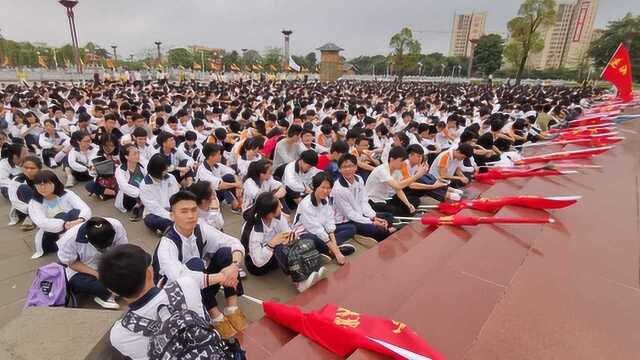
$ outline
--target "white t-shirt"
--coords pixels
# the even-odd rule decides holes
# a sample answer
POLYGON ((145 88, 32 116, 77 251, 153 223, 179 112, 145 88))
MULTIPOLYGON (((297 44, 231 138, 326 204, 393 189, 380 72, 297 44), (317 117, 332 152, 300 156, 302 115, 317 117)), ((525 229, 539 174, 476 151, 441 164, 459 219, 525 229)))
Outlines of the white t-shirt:
MULTIPOLYGON (((121 354, 133 360, 146 360, 149 347, 149 338, 137 333, 134 333, 123 327, 119 319, 113 326, 110 332, 110 341, 113 347, 117 349, 121 354)), ((158 307, 163 304, 169 304, 168 298, 165 291, 154 287, 134 303, 130 304, 129 309, 139 315, 154 320, 158 320, 158 307)), ((209 318, 203 306, 199 287, 194 280, 188 277, 181 277, 177 281, 184 295, 186 304, 189 309, 194 311, 208 322, 209 318)))
POLYGON ((370 173, 365 185, 365 191, 367 196, 374 202, 384 202, 394 196, 396 192, 393 188, 385 183, 394 179, 398 181, 402 181, 402 173, 399 171, 395 171, 391 174, 388 162, 383 164, 378 166, 370 173))

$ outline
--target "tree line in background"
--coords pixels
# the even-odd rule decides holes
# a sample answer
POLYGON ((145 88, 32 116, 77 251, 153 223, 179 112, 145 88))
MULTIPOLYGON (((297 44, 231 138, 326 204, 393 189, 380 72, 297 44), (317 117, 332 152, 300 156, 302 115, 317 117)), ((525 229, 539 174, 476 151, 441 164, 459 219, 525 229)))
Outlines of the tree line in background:
MULTIPOLYGON (((592 43, 584 62, 575 69, 560 68, 540 70, 528 69, 526 65, 530 55, 540 52, 544 48, 543 29, 555 23, 557 3, 553 0, 524 0, 517 16, 507 22, 510 35, 508 42, 498 34, 488 34, 476 40, 471 76, 484 77, 491 75, 519 80, 523 77, 574 80, 582 81, 593 71, 592 79, 598 76, 619 44, 631 34, 636 34, 636 40, 631 42, 630 50, 634 74, 640 74, 640 39, 637 35, 640 31, 640 16, 635 16, 630 13, 620 19, 609 22, 602 35, 592 43)), ((351 63, 356 74, 376 74, 443 76, 466 76, 470 59, 466 57, 450 57, 437 52, 422 55, 420 42, 414 38, 411 28, 404 28, 389 40, 390 53, 386 55, 359 56, 349 60, 342 58, 343 62, 351 63)), ((187 48, 174 48, 167 51, 164 65, 208 71, 213 70, 231 69, 265 71, 282 71, 282 48, 268 48, 261 52, 254 49, 242 49, 241 53, 234 50, 217 53, 210 51, 193 51, 187 48)), ((73 67, 73 50, 70 44, 54 49, 43 45, 7 40, 0 37, 0 67, 42 67, 42 61, 50 67, 73 67)), ((114 65, 136 70, 152 67, 158 62, 156 57, 148 56, 144 59, 118 58, 117 64, 109 63, 112 54, 103 47, 90 42, 80 49, 80 56, 86 64, 92 64, 86 56, 90 54, 96 65, 114 65)), ((305 70, 315 73, 319 62, 315 52, 310 52, 304 56, 292 55, 292 59, 305 70)))

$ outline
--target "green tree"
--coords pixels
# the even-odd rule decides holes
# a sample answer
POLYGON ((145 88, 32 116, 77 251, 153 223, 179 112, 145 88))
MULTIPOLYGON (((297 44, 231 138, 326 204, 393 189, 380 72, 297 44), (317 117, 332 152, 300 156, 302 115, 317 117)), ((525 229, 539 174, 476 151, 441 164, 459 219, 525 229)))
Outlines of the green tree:
POLYGON ((390 40, 389 45, 392 48, 391 59, 394 69, 401 79, 404 74, 405 74, 416 69, 419 58, 420 58, 421 48, 419 41, 413 38, 412 30, 409 28, 403 28, 400 32, 393 35, 390 40))
POLYGON ((262 61, 262 57, 258 51, 251 49, 245 52, 242 58, 242 60, 245 65, 251 65, 255 64, 263 62, 262 61))
POLYGON ((238 65, 236 66, 241 66, 241 57, 237 51, 235 50, 234 50, 228 53, 226 51, 223 56, 223 63, 227 69, 228 70, 230 65, 233 64, 238 65))
POLYGON ((194 60, 194 55, 188 50, 184 48, 176 48, 174 49, 170 49, 168 53, 168 59, 169 65, 184 66, 182 67, 189 68, 193 66, 194 60))
POLYGON ((447 58, 441 53, 436 52, 428 54, 422 56, 420 61, 423 65, 422 73, 426 75, 435 76, 440 76, 444 75, 447 65, 447 58))
MULTIPOLYGON (((621 42, 625 40, 628 33, 640 33, 640 15, 635 17, 629 13, 621 19, 609 22, 601 37, 592 43, 589 52, 589 56, 593 58, 594 64, 601 69, 604 68, 621 42)), ((632 42, 629 49, 632 65, 632 70, 634 74, 640 74, 640 44, 637 40, 632 42)))
POLYGON ((502 64, 502 59, 504 47, 504 40, 500 35, 494 34, 490 34, 481 37, 477 43, 474 54, 474 66, 486 76, 488 76, 492 74, 500 68, 502 64))
POLYGON ((520 49, 517 63, 516 84, 519 84, 529 55, 539 50, 534 46, 541 41, 542 37, 539 32, 543 27, 552 25, 556 19, 556 4, 554 0, 525 0, 521 6, 518 16, 510 20, 507 26, 511 34, 512 42, 519 43, 520 49))
POLYGON ((263 53, 263 65, 267 71, 269 71, 268 67, 272 65, 279 69, 282 62, 282 49, 273 47, 266 49, 263 53))
POLYGON ((317 57, 315 52, 309 52, 304 58, 306 65, 309 70, 309 71, 314 72, 317 65, 317 57))

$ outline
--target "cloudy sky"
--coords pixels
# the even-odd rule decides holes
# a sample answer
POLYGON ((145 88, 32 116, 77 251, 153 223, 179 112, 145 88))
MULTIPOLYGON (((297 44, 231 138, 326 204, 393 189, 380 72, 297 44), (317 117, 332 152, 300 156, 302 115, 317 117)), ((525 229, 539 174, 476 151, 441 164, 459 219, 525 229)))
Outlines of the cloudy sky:
MULTIPOLYGON (((292 29, 292 53, 304 54, 329 41, 333 42, 346 49, 344 56, 351 57, 365 54, 369 55, 389 52, 388 41, 391 35, 406 26, 416 30, 427 31, 413 34, 421 41, 423 52, 448 52, 449 31, 454 13, 488 12, 487 32, 505 32, 507 21, 516 14, 521 0, 254 0, 81 0, 75 11, 80 44, 92 41, 103 46, 117 45, 120 56, 134 54, 137 58, 154 49, 154 41, 163 41, 163 49, 194 44, 231 49, 251 48, 261 51, 268 47, 282 47, 281 31, 284 27, 292 29)), ((69 42, 70 35, 64 9, 54 0, 0 0, 1 18, 0 27, 4 38, 25 41, 39 41, 58 46, 69 42)), ((627 12, 640 13, 640 0, 599 0, 600 4, 595 27, 604 27, 608 21, 624 16, 627 12)))

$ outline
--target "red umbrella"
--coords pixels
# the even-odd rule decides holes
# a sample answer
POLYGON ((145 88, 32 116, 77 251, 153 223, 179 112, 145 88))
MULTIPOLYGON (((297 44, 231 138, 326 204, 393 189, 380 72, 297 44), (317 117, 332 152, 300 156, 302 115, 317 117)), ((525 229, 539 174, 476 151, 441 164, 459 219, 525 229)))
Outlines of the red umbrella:
POLYGON ((346 358, 359 348, 367 349, 395 359, 422 359, 442 360, 445 358, 432 348, 405 324, 397 321, 380 318, 358 313, 329 304, 316 311, 306 313, 295 307, 271 301, 264 301, 262 305, 266 316, 277 323, 294 331, 312 340, 323 347, 341 357, 346 358))
POLYGON ((547 168, 546 167, 529 169, 525 170, 503 169, 494 167, 483 173, 476 173, 475 178, 477 181, 488 184, 495 184, 496 180, 502 180, 512 178, 523 178, 541 176, 555 176, 572 174, 576 174, 576 171, 563 171, 547 168))
POLYGON ((437 217, 425 215, 421 219, 421 223, 425 225, 442 225, 465 226, 475 226, 481 224, 496 224, 517 223, 536 224, 555 223, 554 219, 549 217, 543 218, 525 218, 503 217, 480 217, 456 215, 441 217, 437 217))
POLYGON ((558 209, 567 207, 576 203, 582 197, 578 196, 556 197, 524 196, 514 196, 501 198, 487 199, 483 198, 474 200, 463 200, 458 202, 450 203, 442 202, 436 206, 437 210, 448 215, 454 215, 466 208, 487 212, 495 212, 507 205, 538 209, 558 209))
POLYGON ((522 165, 552 161, 563 160, 570 160, 591 158, 592 157, 606 152, 613 148, 612 146, 607 146, 590 149, 578 150, 553 153, 530 157, 524 158, 513 162, 517 165, 522 165))

